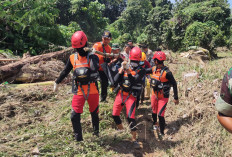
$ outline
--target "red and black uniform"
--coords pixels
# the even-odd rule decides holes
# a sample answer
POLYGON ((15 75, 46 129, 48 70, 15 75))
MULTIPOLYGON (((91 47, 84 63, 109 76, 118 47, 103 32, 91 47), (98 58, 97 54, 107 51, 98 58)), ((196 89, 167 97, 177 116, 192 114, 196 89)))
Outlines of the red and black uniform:
POLYGON ((74 133, 78 135, 77 141, 78 139, 78 141, 82 140, 82 130, 80 122, 80 114, 83 113, 83 107, 86 100, 88 101, 89 105, 89 111, 91 112, 92 122, 95 134, 99 134, 99 120, 98 116, 99 108, 99 95, 96 82, 98 75, 97 71, 99 67, 99 60, 97 56, 92 54, 87 54, 87 56, 80 56, 80 55, 76 53, 71 55, 67 63, 65 68, 61 73, 56 82, 58 84, 67 76, 72 69, 73 69, 74 73, 73 74, 73 87, 72 85, 74 95, 72 101, 72 105, 73 111, 71 116, 72 126, 73 124, 74 133))
MULTIPOLYGON (((96 54, 98 56, 99 60, 99 74, 101 81, 101 100, 105 100, 107 96, 107 95, 108 79, 101 66, 101 64, 103 64, 105 62, 109 63, 110 61, 110 59, 108 58, 104 58, 102 55, 96 54)), ((109 46, 110 45, 104 46, 102 42, 98 42, 94 44, 93 48, 98 51, 105 53, 111 53, 111 47, 109 46)))
POLYGON ((115 101, 113 107, 113 113, 112 113, 115 123, 118 125, 122 123, 120 117, 120 113, 122 109, 125 105, 126 108, 126 111, 127 119, 130 125, 130 129, 133 131, 135 131, 136 130, 135 125, 136 127, 135 116, 136 102, 136 98, 138 94, 142 87, 142 78, 143 78, 145 74, 145 70, 141 67, 140 66, 134 69, 135 70, 130 69, 131 74, 126 74, 128 73, 124 72, 121 74, 118 73, 114 78, 115 83, 120 85, 120 89, 115 99, 115 101))
POLYGON ((153 122, 154 125, 157 121, 157 113, 159 118, 160 130, 163 135, 164 134, 165 122, 164 116, 166 107, 169 99, 169 95, 171 86, 173 86, 174 95, 174 99, 177 100, 178 100, 178 96, 177 85, 176 81, 173 76, 170 70, 165 66, 160 69, 157 69, 154 65, 154 67, 147 69, 146 72, 148 74, 152 74, 151 77, 151 83, 150 83, 153 90, 152 91, 151 102, 153 122))

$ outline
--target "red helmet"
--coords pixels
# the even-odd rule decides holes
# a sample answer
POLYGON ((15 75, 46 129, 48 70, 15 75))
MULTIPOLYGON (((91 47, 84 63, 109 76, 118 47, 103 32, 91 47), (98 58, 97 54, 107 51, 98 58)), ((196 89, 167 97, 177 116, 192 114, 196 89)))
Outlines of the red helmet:
POLYGON ((87 37, 83 31, 78 31, 76 32, 72 35, 71 42, 73 48, 80 48, 85 46, 87 41, 88 41, 87 37))
POLYGON ((155 52, 155 53, 152 59, 159 59, 157 60, 162 61, 166 60, 166 56, 164 52, 160 51, 159 51, 155 52))
POLYGON ((139 47, 136 47, 132 48, 132 49, 129 54, 129 59, 131 60, 140 61, 141 59, 141 55, 142 55, 141 51, 139 47))

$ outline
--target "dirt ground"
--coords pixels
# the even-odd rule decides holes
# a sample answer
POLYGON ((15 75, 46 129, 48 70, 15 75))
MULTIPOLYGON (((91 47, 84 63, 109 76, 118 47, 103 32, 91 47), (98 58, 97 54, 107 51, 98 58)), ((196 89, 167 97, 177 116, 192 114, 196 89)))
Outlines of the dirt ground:
POLYGON ((0 156, 31 156, 36 154, 33 150, 37 147, 39 151, 38 156, 121 156, 125 157, 134 156, 138 157, 143 156, 151 157, 158 156, 232 156, 231 135, 224 130, 217 121, 214 103, 215 98, 220 92, 220 86, 223 75, 230 68, 232 59, 228 54, 223 54, 220 59, 208 62, 203 66, 196 62, 182 60, 178 60, 173 63, 168 64, 178 83, 180 103, 176 106, 172 101, 172 91, 165 115, 167 124, 164 138, 161 140, 157 138, 152 129, 150 98, 141 104, 136 113, 136 117, 138 132, 138 139, 141 149, 134 149, 130 140, 130 132, 124 115, 122 118, 123 124, 126 129, 122 132, 115 130, 115 125, 111 116, 112 112, 112 105, 116 94, 110 93, 109 98, 109 103, 100 103, 100 137, 92 137, 91 119, 88 110, 88 106, 86 103, 82 117, 82 124, 84 137, 84 141, 80 143, 76 143, 73 139, 72 134, 72 129, 70 121, 71 104, 72 95, 70 91, 70 85, 62 84, 58 93, 54 93, 52 85, 48 85, 19 88, 10 87, 8 85, 0 87, 0 156), (193 79, 183 80, 183 74, 195 71, 199 73, 199 78, 193 79))

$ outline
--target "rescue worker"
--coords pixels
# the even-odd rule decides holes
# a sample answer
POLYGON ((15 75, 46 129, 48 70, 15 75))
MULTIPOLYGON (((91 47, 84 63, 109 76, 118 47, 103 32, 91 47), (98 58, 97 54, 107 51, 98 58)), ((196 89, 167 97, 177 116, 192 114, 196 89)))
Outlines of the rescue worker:
POLYGON ((138 94, 138 91, 142 89, 141 88, 142 79, 145 75, 145 69, 138 65, 141 59, 141 51, 138 47, 134 47, 131 51, 129 56, 130 62, 130 68, 127 61, 122 62, 121 68, 119 70, 118 74, 114 77, 116 84, 120 84, 120 89, 115 99, 115 101, 113 105, 113 118, 119 130, 123 130, 123 127, 122 122, 120 118, 120 112, 125 105, 126 109, 127 121, 128 121, 132 136, 132 140, 135 145, 135 148, 139 146, 136 139, 136 125, 135 116, 136 102, 136 98, 138 94))
POLYGON ((70 72, 73 68, 73 79, 72 90, 74 94, 72 101, 72 107, 71 120, 74 132, 74 136, 76 141, 83 141, 81 122, 80 124, 81 118, 81 113, 83 113, 83 107, 87 99, 89 106, 89 110, 91 114, 94 133, 97 137, 99 133, 99 118, 98 114, 99 110, 99 95, 97 87, 96 82, 98 75, 97 71, 99 67, 99 60, 97 56, 88 52, 85 52, 83 48, 87 47, 87 43, 88 39, 83 31, 77 31, 72 35, 71 42, 74 49, 75 54, 70 55, 70 57, 64 69, 56 80, 54 86, 54 91, 57 91, 58 85, 70 72))
MULTIPOLYGON (((118 72, 118 70, 121 66, 122 61, 123 63, 123 58, 122 60, 121 56, 117 56, 119 57, 112 59, 110 63, 108 64, 110 69, 111 69, 111 73, 112 79, 118 72)), ((118 43, 113 43, 112 46, 112 53, 115 54, 119 54, 120 52, 120 48, 118 43)), ((110 91, 113 92, 116 86, 114 85, 116 84, 111 84, 110 87, 110 91)))
MULTIPOLYGON (((119 55, 119 57, 112 59, 110 63, 109 62, 109 66, 110 64, 114 64, 115 67, 117 71, 118 71, 118 70, 121 66, 121 62, 122 64, 123 60, 119 55)), ((112 53, 115 54, 119 54, 120 52, 120 48, 118 43, 113 43, 112 46, 112 53)))
POLYGON ((230 70, 224 75, 223 81, 222 79, 221 91, 220 95, 217 100, 215 105, 218 112, 217 118, 220 123, 228 132, 232 133, 232 94, 231 96, 232 90, 232 68, 228 69, 230 70))
MULTIPOLYGON (((143 51, 142 54, 140 65, 145 69, 151 68, 151 67, 150 63, 146 60, 146 55, 143 51)), ((149 75, 145 75, 143 79, 142 89, 141 94, 141 104, 143 104, 145 92, 146 84, 147 77, 148 78, 150 79, 150 75, 148 74, 149 75)), ((150 88, 149 89, 150 91, 150 88)))
POLYGON ((158 129, 157 116, 158 113, 160 132, 160 137, 162 138, 164 134, 165 124, 165 120, 164 116, 166 107, 169 99, 169 94, 171 85, 173 86, 174 96, 174 103, 177 104, 179 103, 178 96, 177 84, 171 71, 164 64, 165 59, 166 61, 166 56, 164 52, 160 51, 157 51, 154 55, 152 59, 154 60, 155 66, 146 70, 147 75, 148 74, 152 74, 151 76, 151 80, 150 84, 152 89, 151 104, 152 110, 153 128, 154 130, 158 129))
MULTIPOLYGON (((101 66, 104 62, 109 63, 110 63, 110 59, 105 57, 106 56, 98 55, 97 53, 97 55, 99 58, 99 74, 101 82, 101 100, 99 101, 103 102, 106 101, 107 95, 107 88, 109 84, 108 83, 108 79, 101 66)), ((93 45, 93 48, 98 51, 105 53, 111 53, 111 46, 110 48, 109 44, 112 38, 111 33, 108 31, 104 31, 102 35, 102 42, 98 42, 93 45)))
POLYGON ((146 55, 146 59, 150 64, 151 66, 153 62, 152 58, 153 56, 153 54, 152 50, 149 49, 147 44, 141 44, 141 48, 142 50, 146 55))
POLYGON ((124 49, 124 50, 121 54, 127 59, 125 60, 129 60, 129 53, 131 49, 129 44, 125 44, 124 49))
POLYGON ((134 47, 133 42, 134 41, 130 40, 129 39, 128 44, 132 50, 134 47))

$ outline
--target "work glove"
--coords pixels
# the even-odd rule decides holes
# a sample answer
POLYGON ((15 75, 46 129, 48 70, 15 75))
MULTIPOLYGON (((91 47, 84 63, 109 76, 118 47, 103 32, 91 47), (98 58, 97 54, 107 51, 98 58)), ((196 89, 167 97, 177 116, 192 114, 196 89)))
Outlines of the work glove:
POLYGON ((175 105, 178 105, 179 104, 179 100, 177 99, 178 100, 174 99, 173 101, 175 105))
POLYGON ((125 70, 129 69, 129 63, 128 65, 127 61, 123 61, 121 64, 121 67, 125 70))
POLYGON ((106 63, 110 63, 111 59, 109 58, 104 58, 106 63))
POLYGON ((58 86, 59 86, 55 81, 54 83, 54 87, 53 91, 56 92, 58 91, 58 86))
POLYGON ((95 54, 96 50, 95 48, 92 48, 92 52, 90 53, 95 54))

